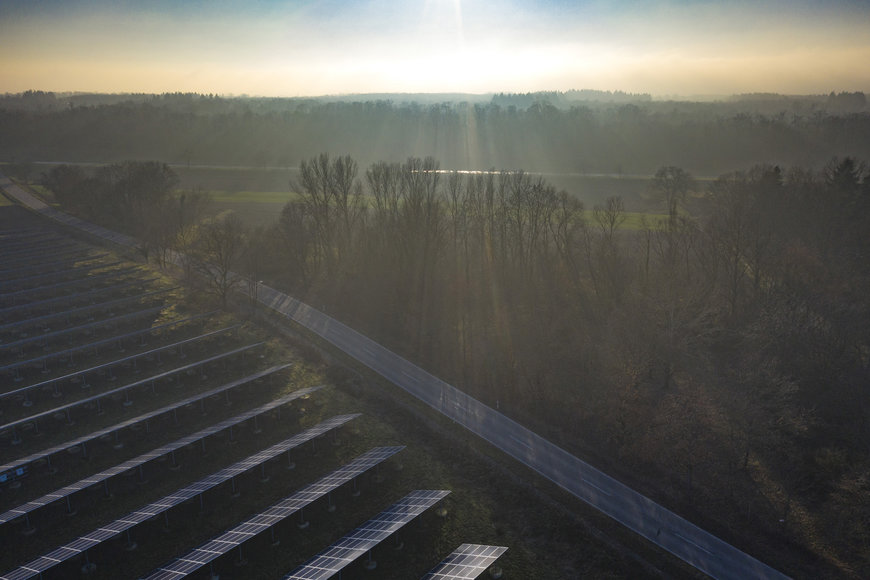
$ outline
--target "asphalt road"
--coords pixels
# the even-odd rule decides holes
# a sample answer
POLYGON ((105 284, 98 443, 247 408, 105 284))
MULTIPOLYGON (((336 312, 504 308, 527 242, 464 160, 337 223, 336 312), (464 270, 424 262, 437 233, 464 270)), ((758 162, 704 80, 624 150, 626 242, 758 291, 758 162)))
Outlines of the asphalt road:
MULTIPOLYGON (((719 579, 788 578, 783 574, 698 527, 584 462, 493 409, 471 397, 347 326, 294 298, 262 284, 257 288, 257 298, 260 303, 310 330, 403 389, 592 506, 711 577, 719 579)), ((135 247, 135 240, 64 214, 47 206, 0 175, 0 187, 23 204, 51 218, 120 244, 135 247)))

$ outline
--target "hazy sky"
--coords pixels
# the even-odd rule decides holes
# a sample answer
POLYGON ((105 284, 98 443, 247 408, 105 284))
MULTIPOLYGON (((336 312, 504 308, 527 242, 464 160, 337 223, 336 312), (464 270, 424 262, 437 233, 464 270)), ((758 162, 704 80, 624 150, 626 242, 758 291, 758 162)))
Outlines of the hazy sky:
POLYGON ((285 96, 380 92, 517 92, 590 88, 669 95, 729 94, 746 92, 821 93, 870 89, 870 0, 714 1, 676 0, 563 1, 559 0, 217 0, 213 1, 125 0, 0 0, 0 93, 30 90, 114 92, 188 92, 285 96))

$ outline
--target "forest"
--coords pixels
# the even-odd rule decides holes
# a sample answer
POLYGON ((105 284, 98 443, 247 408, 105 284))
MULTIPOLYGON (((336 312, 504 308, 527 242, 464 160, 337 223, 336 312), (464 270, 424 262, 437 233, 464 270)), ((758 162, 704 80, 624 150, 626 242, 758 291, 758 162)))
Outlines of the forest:
POLYGON ((391 94, 375 100, 226 98, 209 95, 59 95, 35 92, 0 97, 0 156, 7 172, 54 198, 65 210, 140 238, 143 257, 165 265, 170 250, 185 252, 187 272, 208 276, 203 286, 225 303, 234 287, 254 293, 260 279, 322 309, 733 544, 756 554, 786 573, 807 577, 870 577, 870 235, 870 112, 863 92, 801 97, 761 94, 704 102, 650 100, 648 95, 577 91, 518 95, 432 97, 422 102, 391 94), (217 206, 206 191, 181 182, 184 168, 212 166, 289 167, 288 202, 270 222, 253 224, 217 206), (579 195, 557 180, 563 174, 599 175, 643 185, 642 200, 618 195, 579 195))
POLYGON ((0 159, 22 163, 41 161, 112 163, 132 159, 155 159, 178 165, 239 165, 259 167, 296 167, 300 161, 321 151, 349 155, 365 166, 383 160, 400 163, 409 157, 436 157, 445 168, 458 170, 521 169, 532 172, 587 174, 651 175, 661 166, 678 165, 697 176, 711 177, 763 163, 784 166, 820 167, 836 156, 870 159, 870 114, 864 93, 834 93, 819 96, 741 95, 708 102, 652 100, 649 95, 588 91, 477 95, 379 95, 313 99, 235 98, 193 94, 134 95, 59 94, 32 91, 0 97, 0 159))
POLYGON ((160 162, 127 161, 90 169, 62 164, 42 175, 42 182, 62 206, 89 219, 132 232, 142 240, 143 254, 160 262, 170 248, 188 254, 187 269, 210 274, 206 288, 224 300, 237 282, 226 274, 234 270, 245 277, 239 289, 255 292, 259 280, 283 289, 342 320, 742 549, 771 555, 765 560, 784 571, 809 577, 866 576, 870 571, 870 393, 867 389, 870 358, 870 172, 856 157, 833 158, 819 168, 757 164, 702 182, 677 165, 660 166, 649 181, 649 196, 661 209, 628 228, 624 200, 613 196, 591 207, 537 175, 520 170, 467 173, 443 170, 434 156, 360 165, 352 156, 323 153, 303 160, 291 188, 296 194, 274 223, 252 228, 230 212, 215 213, 205 193, 179 190, 173 169, 160 162))

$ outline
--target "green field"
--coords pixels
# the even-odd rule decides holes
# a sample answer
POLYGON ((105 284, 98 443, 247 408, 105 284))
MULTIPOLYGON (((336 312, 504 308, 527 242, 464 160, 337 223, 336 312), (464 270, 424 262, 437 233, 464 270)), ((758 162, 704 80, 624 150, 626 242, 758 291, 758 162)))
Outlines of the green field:
MULTIPOLYGON (((211 191, 209 193, 218 211, 231 210, 235 211, 247 222, 252 225, 266 225, 278 219, 281 211, 287 202, 300 199, 298 194, 291 192, 247 191, 230 192, 226 191, 211 191)), ((639 230, 645 227, 642 218, 646 217, 647 225, 652 225, 657 220, 666 218, 664 214, 649 212, 639 212, 635 211, 625 213, 626 218, 619 228, 625 230, 639 230)), ((593 228, 595 225, 592 209, 588 209, 583 213, 586 220, 593 228)))
MULTIPOLYGON (((266 226, 277 221, 286 202, 299 198, 298 194, 290 191, 290 185, 299 177, 296 168, 273 168, 198 166, 191 167, 173 166, 180 179, 180 189, 204 191, 210 194, 217 212, 233 210, 247 223, 253 226, 266 226)), ((658 215, 659 205, 647 196, 649 178, 645 176, 628 176, 565 174, 549 174, 544 177, 556 187, 565 190, 583 201, 587 209, 585 216, 588 223, 594 227, 592 208, 612 196, 621 196, 625 204, 626 218, 620 229, 627 230, 638 230, 643 227, 642 218, 645 214, 650 222, 658 215)), ((45 200, 52 200, 51 193, 32 179, 28 186, 45 200)), ((53 165, 41 164, 39 169, 47 172, 53 165)), ((697 184, 700 189, 706 187, 701 178, 697 184)))
POLYGON ((216 203, 227 204, 255 203, 262 204, 279 204, 283 207, 284 204, 293 199, 298 199, 299 196, 291 192, 249 191, 227 192, 229 191, 213 191, 209 193, 216 203))
POLYGON ((234 192, 218 190, 209 192, 217 212, 231 210, 235 212, 248 224, 254 226, 267 226, 277 220, 285 204, 292 199, 298 199, 296 194, 289 192, 249 191, 242 191, 234 192))

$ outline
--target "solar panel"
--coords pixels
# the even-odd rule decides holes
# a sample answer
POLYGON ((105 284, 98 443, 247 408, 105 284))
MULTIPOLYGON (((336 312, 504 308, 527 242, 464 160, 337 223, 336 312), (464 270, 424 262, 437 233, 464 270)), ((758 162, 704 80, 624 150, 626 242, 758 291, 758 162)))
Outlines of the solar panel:
POLYGON ((19 238, 25 239, 39 236, 40 238, 47 230, 42 226, 39 227, 31 225, 32 226, 21 228, 5 228, 0 234, 3 240, 15 240, 19 238))
MULTIPOLYGON (((72 373, 44 381, 0 394, 0 399, 18 394, 56 382, 120 365, 126 362, 153 355, 213 336, 231 331, 239 328, 241 324, 236 324, 167 345, 138 353, 85 369, 78 370, 72 373)), ((13 370, 58 358, 64 358, 74 353, 131 338, 188 321, 191 319, 184 319, 116 336, 111 337, 65 350, 52 353, 0 367, 0 372, 13 370)))
POLYGON ((112 477, 143 465, 153 460, 164 456, 216 433, 256 416, 260 415, 316 390, 320 387, 312 387, 299 390, 242 413, 141 455, 97 474, 93 475, 0 514, 0 524, 4 524, 20 517, 30 514, 38 509, 57 501, 64 499, 74 493, 97 484, 106 482, 112 477))
POLYGON ((50 278, 67 277, 72 276, 77 278, 82 277, 86 277, 88 272, 117 265, 123 263, 120 261, 115 261, 105 264, 79 265, 61 270, 56 270, 28 276, 14 278, 10 277, 4 277, 4 280, 0 281, 0 288, 19 285, 23 283, 32 283, 45 278, 50 278), (80 274, 82 276, 74 276, 80 274))
POLYGON ((137 285, 142 285, 157 279, 155 278, 144 278, 146 279, 137 280, 99 288, 83 292, 31 302, 25 304, 0 308, 0 314, 4 314, 18 310, 24 313, 37 307, 44 307, 63 302, 86 298, 103 293, 110 292, 137 285))
POLYGON ((95 310, 113 308, 125 303, 134 301, 159 294, 163 294, 174 290, 178 287, 173 287, 144 293, 111 300, 104 302, 91 304, 63 311, 51 313, 6 324, 0 326, 0 332, 5 332, 46 322, 50 320, 82 314, 95 310))
POLYGON ((47 244, 58 241, 63 241, 74 244, 73 240, 57 231, 43 227, 39 229, 32 229, 24 232, 14 233, 4 229, 4 234, 2 237, 4 244, 2 254, 8 254, 6 244, 16 252, 21 248, 27 249, 32 245, 37 246, 47 244))
POLYGON ((0 294, 0 299, 4 299, 14 298, 18 296, 46 292, 50 290, 56 290, 68 286, 85 283, 89 284, 97 280, 114 277, 137 270, 135 266, 93 275, 88 275, 73 279, 42 286, 38 286, 19 290, 0 294))
MULTIPOLYGON (((5 243, 8 243, 13 247, 22 246, 26 247, 31 243, 37 243, 47 237, 59 239, 63 237, 56 231, 51 231, 44 227, 38 228, 30 228, 17 230, 11 229, 4 229, 0 237, 5 243)), ((3 253, 5 254, 5 244, 3 253)))
POLYGON ((40 334, 8 343, 0 344, 3 349, 10 349, 22 347, 34 342, 51 339, 71 333, 78 332, 127 320, 156 313, 162 310, 164 306, 159 306, 143 309, 106 319, 96 321, 85 324, 64 329, 40 334))
POLYGON ((463 544, 441 562, 438 566, 424 576, 422 580, 472 580, 478 577, 483 572, 509 548, 505 547, 470 544, 463 544))
POLYGON ((49 218, 87 232, 117 244, 128 247, 136 247, 136 240, 130 237, 90 223, 55 209, 49 206, 32 194, 23 190, 9 181, 4 184, 4 191, 23 205, 49 218))
POLYGON ((258 342, 226 352, 157 374, 114 389, 97 394, 87 398, 78 400, 68 404, 0 426, 0 432, 9 429, 13 429, 20 425, 36 421, 41 418, 60 412, 67 412, 71 409, 118 393, 122 393, 132 388, 156 381, 171 375, 195 368, 208 363, 261 346, 265 343, 258 342))
POLYGON ((251 538, 280 522, 380 463, 404 448, 404 446, 374 448, 314 483, 309 485, 274 505, 265 511, 256 515, 164 567, 160 568, 148 576, 146 580, 173 580, 187 576, 251 538))
POLYGON ((50 251, 62 244, 68 244, 72 241, 70 239, 53 233, 44 232, 38 239, 29 239, 11 238, 4 236, 3 240, 2 253, 0 256, 4 261, 22 257, 26 259, 31 257, 44 258, 54 258, 50 251))
POLYGON ((69 441, 0 466, 0 474, 13 472, 38 460, 51 457, 52 455, 97 439, 105 435, 111 434, 124 428, 144 422, 150 419, 178 409, 190 404, 224 392, 279 371, 288 368, 291 364, 281 364, 198 394, 155 410, 69 441))
MULTIPOLYGON (((4 269, 0 270, 0 274, 15 273, 26 273, 29 271, 53 267, 63 264, 68 264, 77 255, 87 254, 88 249, 85 245, 81 247, 68 249, 54 253, 49 257, 54 259, 49 262, 35 262, 31 259, 4 260, 4 269), (22 267, 21 263, 28 263, 22 267), (55 259, 61 257, 62 255, 64 259, 55 259)), ((89 256, 85 256, 77 261, 82 261, 96 259, 103 257, 108 254, 103 253, 93 257, 89 256)))
POLYGON ((345 567, 450 493, 446 490, 416 490, 374 518, 370 520, 289 574, 284 576, 284 580, 319 580, 329 578, 338 573, 345 567))
POLYGON ((334 417, 238 462, 123 517, 105 526, 99 528, 1 577, 0 580, 21 580, 38 575, 100 543, 132 528, 136 525, 163 513, 171 508, 199 495, 206 491, 279 455, 346 423, 360 414, 352 414, 334 417))

